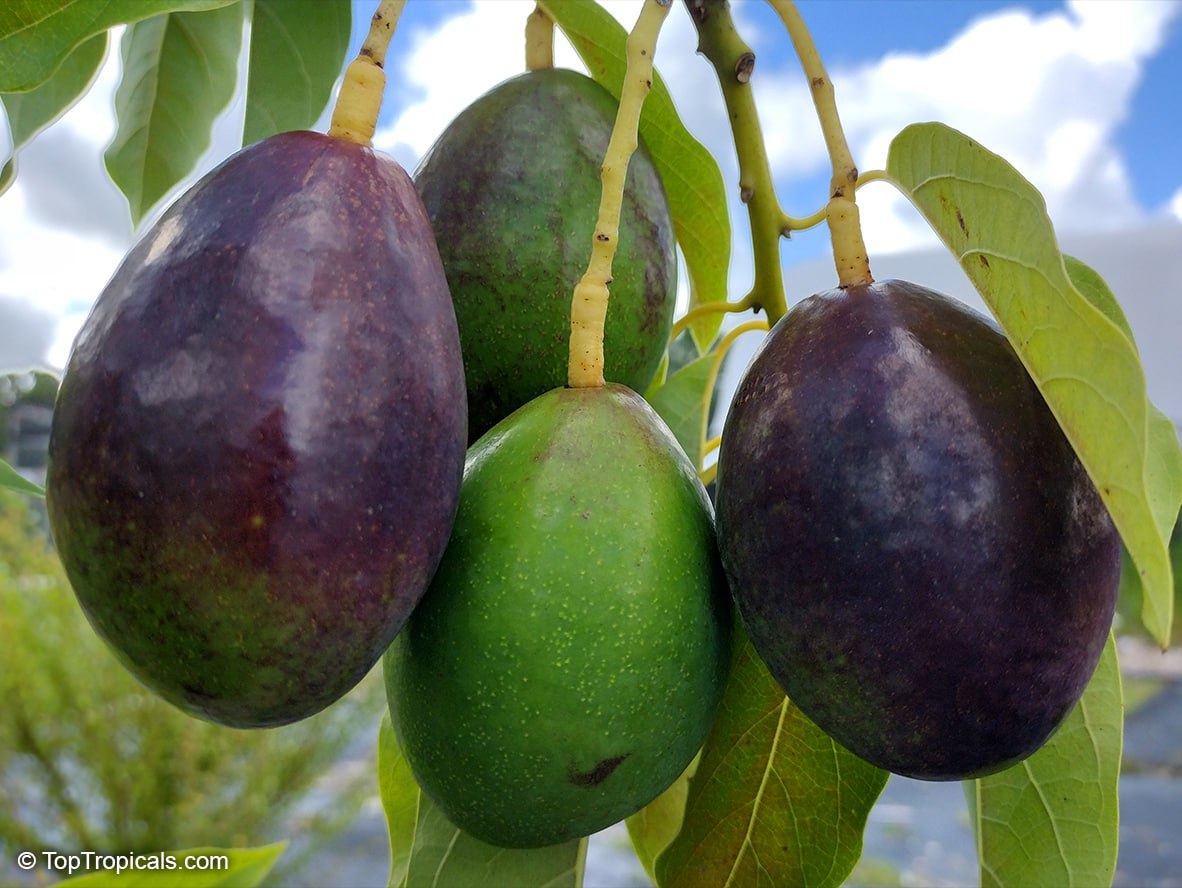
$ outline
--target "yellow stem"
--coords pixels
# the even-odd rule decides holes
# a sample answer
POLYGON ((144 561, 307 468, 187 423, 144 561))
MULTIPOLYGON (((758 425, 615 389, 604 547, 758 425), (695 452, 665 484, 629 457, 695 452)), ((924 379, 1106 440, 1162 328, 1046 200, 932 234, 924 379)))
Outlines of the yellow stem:
POLYGON ((525 30, 525 61, 527 70, 532 71, 551 69, 554 64, 554 20, 538 5, 527 18, 525 30))
POLYGON ((708 467, 700 470, 698 474, 700 480, 703 485, 708 485, 717 477, 717 462, 708 467))
POLYGON ((805 74, 808 79, 814 103, 832 164, 830 199, 827 209, 834 255, 841 287, 873 281, 855 203, 855 184, 858 179, 858 173, 846 140, 837 109, 833 86, 809 32, 793 0, 767 0, 783 21, 791 38, 805 74))
POLYGON ((598 387, 604 384, 603 334, 608 302, 608 285, 611 281, 611 269, 618 238, 619 219, 628 164, 638 144, 638 124, 643 102, 652 84, 653 57, 660 28, 669 10, 671 0, 646 0, 636 24, 626 41, 626 69, 617 116, 601 170, 602 192, 597 224, 593 237, 590 262, 572 297, 568 384, 571 388, 598 387))
POLYGON ((855 184, 855 189, 859 189, 864 185, 873 181, 883 181, 894 182, 889 174, 884 170, 871 170, 860 174, 855 184))
POLYGON ((369 31, 357 57, 348 65, 333 112, 328 135, 354 142, 367 147, 371 146, 380 110, 386 79, 383 68, 387 50, 406 0, 381 0, 372 18, 369 31))
POLYGON ((750 310, 754 300, 750 293, 748 296, 738 302, 714 302, 702 304, 690 310, 673 324, 669 340, 671 344, 695 319, 717 313, 735 313, 750 310))
POLYGON ((717 436, 705 442, 703 450, 703 455, 706 456, 715 451, 721 446, 721 436, 717 436))
POLYGON ((827 215, 827 207, 823 207, 822 209, 806 217, 793 217, 786 215, 782 215, 781 226, 781 230, 786 234, 795 231, 802 231, 807 230, 826 221, 827 215))
POLYGON ((698 465, 704 460, 706 453, 710 406, 719 373, 724 359, 734 342, 743 334, 753 331, 767 331, 769 327, 767 320, 761 318, 736 325, 722 338, 714 355, 710 370, 703 390, 706 403, 702 413, 701 425, 699 430, 698 465))

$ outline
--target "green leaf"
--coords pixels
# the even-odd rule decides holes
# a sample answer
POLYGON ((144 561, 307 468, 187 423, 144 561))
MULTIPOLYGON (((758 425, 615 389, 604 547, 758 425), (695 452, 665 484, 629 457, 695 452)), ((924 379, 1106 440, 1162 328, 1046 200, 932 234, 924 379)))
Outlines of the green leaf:
MULTIPOLYGON (((725 191, 721 173, 712 155, 684 127, 661 76, 654 72, 652 89, 645 100, 639 130, 661 176, 668 196, 676 238, 683 254, 690 279, 690 309, 710 301, 726 300, 731 238, 725 191)), ((539 0, 538 4, 559 26, 588 68, 590 75, 618 100, 626 68, 625 43, 628 34, 605 9, 587 0, 539 0)), ((699 350, 705 350, 721 328, 722 314, 709 314, 691 325, 699 350)))
POLYGON ((1114 876, 1119 840, 1118 782, 1121 762, 1123 701, 1115 644, 1111 635, 1095 672, 1078 705, 1044 747, 1023 762, 997 774, 966 783, 971 818, 977 840, 982 885, 1003 887, 1032 885, 1089 886, 1111 885, 1114 876))
POLYGON ((701 753, 701 763, 691 780, 684 822, 678 836, 656 859, 658 882, 663 888, 699 886, 750 885, 838 886, 845 880, 859 859, 866 820, 889 775, 858 758, 825 735, 788 700, 741 631, 737 634, 731 676, 715 723, 701 753))
POLYGON ((250 144, 280 132, 310 128, 316 123, 328 102, 334 85, 343 68, 351 34, 351 4, 346 0, 254 0, 249 51, 249 67, 243 143, 250 144))
POLYGON ((0 487, 11 489, 21 493, 37 496, 44 496, 45 492, 40 486, 26 479, 4 460, 0 460, 0 487))
POLYGON ((121 42, 122 78, 114 99, 119 128, 105 155, 108 172, 127 197, 133 221, 138 224, 148 210, 189 173, 209 145, 212 122, 232 98, 237 78, 243 24, 241 6, 236 5, 201 13, 179 13, 160 16, 127 27, 121 42))
POLYGON ((386 818, 390 847, 391 866, 388 885, 394 888, 405 884, 414 840, 421 792, 415 781, 409 765, 403 756, 389 714, 385 713, 382 718, 379 733, 377 756, 379 792, 386 818))
POLYGON ((238 0, 86 0, 6 0, 0 7, 0 92, 22 92, 30 90, 47 80, 71 53, 87 39, 116 25, 137 22, 168 12, 210 10, 233 3, 238 0))
POLYGON ((50 79, 29 92, 0 94, 7 118, 12 140, 12 154, 0 172, 0 193, 4 192, 14 179, 16 154, 38 134, 59 118, 87 92, 97 75, 106 52, 108 39, 105 32, 88 39, 71 53, 50 79))
POLYGON ((645 397, 653 408, 669 427, 695 466, 699 468, 702 464, 704 436, 712 392, 707 389, 710 373, 715 357, 714 353, 709 353, 692 361, 667 378, 663 384, 649 390, 645 397))
MULTIPOLYGON (((261 883, 286 848, 286 841, 253 848, 197 848, 180 851, 136 854, 142 861, 136 862, 142 866, 152 866, 154 858, 157 864, 151 869, 122 869, 117 874, 111 870, 93 872, 56 883, 58 888, 105 888, 112 885, 121 888, 154 888, 162 884, 162 873, 167 871, 167 884, 181 888, 253 888, 261 883), (184 869, 186 858, 207 855, 225 856, 229 859, 227 869, 184 869), (166 859, 174 859, 177 869, 167 869, 167 864, 160 865, 166 859)), ((123 858, 122 867, 130 867, 129 855, 109 855, 118 859, 123 858)))
POLYGON ((640 861, 650 878, 656 881, 655 861, 658 856, 676 837, 682 828, 688 796, 689 780, 699 764, 699 757, 695 757, 691 763, 673 784, 655 799, 635 814, 626 819, 626 825, 634 848, 640 861))
POLYGON ((1182 498, 1182 448, 1147 399, 1144 371, 1125 324, 1110 311, 1116 301, 1096 290, 1098 276, 1071 272, 1061 256, 1042 196, 1009 164, 955 130, 939 124, 919 124, 904 129, 890 145, 887 170, 956 257, 1013 345, 1096 485, 1139 572, 1144 590, 1142 619, 1152 636, 1164 645, 1169 639, 1173 599, 1173 579, 1166 545, 1182 498))
POLYGON ((380 728, 378 754, 379 788, 387 820, 391 846, 390 888, 411 888, 445 886, 449 888, 482 888, 489 885, 511 885, 515 888, 581 888, 587 841, 583 839, 538 849, 506 849, 480 842, 455 827, 417 786, 399 746, 395 731, 386 715, 380 728))

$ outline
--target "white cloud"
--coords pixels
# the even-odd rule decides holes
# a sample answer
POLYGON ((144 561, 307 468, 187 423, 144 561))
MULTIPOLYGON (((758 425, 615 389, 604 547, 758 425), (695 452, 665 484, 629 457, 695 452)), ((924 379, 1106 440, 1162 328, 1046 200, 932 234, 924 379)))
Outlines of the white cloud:
MULTIPOLYGON (((1121 3, 1075 2, 1067 10, 1034 16, 1024 11, 1001 11, 977 20, 941 48, 927 54, 892 54, 865 66, 831 71, 846 134, 861 169, 884 166, 890 139, 911 121, 938 120, 963 131, 1006 158, 1044 193, 1052 219, 1062 227, 1092 230, 1128 225, 1145 217, 1132 195, 1125 162, 1112 140, 1126 115, 1147 59, 1159 49, 1170 19, 1179 13, 1178 3, 1127 0, 1121 3)), ((759 83, 759 98, 766 117, 770 152, 778 176, 796 176, 825 170, 827 159, 800 71, 790 66, 759 83)), ((888 188, 865 191, 864 222, 871 251, 891 251, 933 242, 925 224, 888 188)))

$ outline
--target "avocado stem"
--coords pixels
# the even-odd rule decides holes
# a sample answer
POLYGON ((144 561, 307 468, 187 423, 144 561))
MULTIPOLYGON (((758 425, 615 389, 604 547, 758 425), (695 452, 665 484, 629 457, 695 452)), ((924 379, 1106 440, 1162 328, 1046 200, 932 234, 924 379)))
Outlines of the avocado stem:
POLYGON ((781 265, 780 238, 786 231, 783 214, 776 196, 760 123, 750 83, 755 63, 755 54, 736 31, 727 0, 686 0, 699 38, 698 51, 708 59, 716 71, 729 116, 739 164, 741 198, 747 207, 754 262, 754 283, 743 301, 749 308, 766 310, 769 324, 773 324, 787 311, 781 265))
POLYGON ((554 67, 554 21, 540 6, 536 6, 527 18, 525 29, 525 63, 528 71, 548 70, 554 67))
POLYGON ((672 0, 646 0, 626 43, 626 68, 617 115, 601 170, 601 199, 588 268, 575 288, 572 298, 568 375, 568 387, 591 388, 604 386, 604 328, 608 303, 612 263, 618 241, 620 213, 629 161, 638 144, 638 126, 642 105, 652 84, 653 60, 657 38, 672 0))
POLYGON ((703 463, 708 452, 709 399, 712 399, 724 359, 736 340, 746 333, 754 331, 768 332, 769 322, 761 317, 737 325, 729 331, 720 341, 715 352, 703 391, 703 396, 706 400, 705 408, 701 412, 698 441, 699 441, 695 462, 700 474, 704 471, 703 463))
POLYGON ((840 287, 873 282, 861 229, 859 212, 855 202, 855 186, 858 180, 858 172, 847 142, 837 109, 834 89, 813 40, 793 0, 767 0, 785 25, 809 83, 814 104, 832 164, 830 198, 826 211, 840 287))
POLYGON ((406 0, 380 0, 371 22, 370 29, 357 57, 348 65, 332 115, 328 135, 371 147, 383 96, 386 80, 384 65, 387 50, 406 0))
POLYGON ((688 311, 673 323, 669 339, 671 345, 695 319, 713 314, 722 313, 740 313, 750 310, 755 303, 751 293, 744 298, 736 302, 710 302, 699 305, 688 311))

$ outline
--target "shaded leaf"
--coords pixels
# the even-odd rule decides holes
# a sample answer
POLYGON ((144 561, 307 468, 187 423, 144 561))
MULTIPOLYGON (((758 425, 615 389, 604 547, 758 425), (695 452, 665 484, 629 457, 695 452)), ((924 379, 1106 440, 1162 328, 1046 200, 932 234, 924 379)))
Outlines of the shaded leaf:
POLYGON ((379 792, 387 822, 391 863, 388 885, 394 888, 405 884, 414 840, 421 791, 415 781, 409 765, 403 756, 389 714, 385 713, 381 721, 377 752, 377 764, 379 783, 379 792))
POLYGON ((52 77, 31 91, 0 95, 6 113, 12 141, 12 154, 0 172, 0 193, 4 192, 15 177, 15 162, 17 153, 39 133, 56 121, 85 94, 96 77, 106 52, 108 40, 107 33, 103 32, 87 40, 68 56, 52 77))
POLYGON ((178 13, 159 16, 127 27, 121 42, 122 74, 115 101, 118 129, 104 156, 109 174, 128 199, 133 221, 138 224, 148 210, 186 176, 209 145, 212 122, 232 98, 236 82, 243 24, 241 7, 236 5, 201 13, 178 13))
POLYGON ((1121 757, 1123 709, 1121 684, 1114 640, 1110 637, 1096 671, 1080 702, 1045 746, 1028 759, 1002 772, 966 783, 971 818, 977 840, 982 886, 1110 886, 1115 872, 1119 834, 1118 783, 1121 757))
POLYGON ((85 3, 74 0, 9 0, 0 5, 0 92, 25 92, 46 81, 72 52, 87 39, 116 25, 141 21, 167 12, 209 10, 238 2, 238 0, 89 0, 85 3))
MULTIPOLYGON (((286 848, 286 841, 254 848, 199 848, 168 852, 168 856, 176 860, 177 868, 169 870, 159 867, 152 869, 124 869, 117 874, 113 871, 94 872, 57 882, 58 888, 104 888, 109 885, 124 888, 156 888, 162 884, 162 873, 167 871, 167 884, 181 888, 253 888, 261 883, 286 848), (228 868, 220 870, 210 869, 184 869, 186 858, 207 855, 226 855, 229 859, 228 868)), ((158 858, 161 854, 137 854, 145 858, 158 858)))
POLYGON ((663 384, 650 390, 645 396, 652 407, 670 428, 695 467, 702 466, 704 434, 712 392, 706 390, 715 355, 711 353, 697 358, 668 377, 663 384))
POLYGON ((626 824, 634 849, 648 876, 656 882, 655 862, 660 853, 674 840, 682 827, 688 795, 689 779, 696 770, 699 760, 697 756, 674 783, 655 799, 635 814, 626 819, 626 824))
POLYGON ((483 888, 490 885, 511 885, 515 888, 577 888, 581 887, 587 840, 583 839, 538 849, 506 849, 480 842, 456 828, 417 786, 399 746, 395 731, 386 715, 380 729, 378 756, 379 786, 391 841, 391 888, 417 888, 421 886, 447 886, 451 888, 483 888))
MULTIPOLYGON (((705 302, 726 300, 731 238, 730 223, 721 171, 712 155, 684 127, 662 78, 655 71, 652 89, 645 99, 639 130, 661 176, 668 196, 676 238, 683 254, 690 279, 690 309, 705 302)), ((539 6, 558 24, 588 68, 590 75, 618 100, 626 68, 625 43, 628 33, 604 8, 584 0, 539 0, 539 6)), ((701 351, 710 344, 721 327, 721 312, 698 319, 690 326, 701 351)))
POLYGON ((737 633, 731 675, 717 718, 701 753, 701 762, 690 782, 684 823, 675 840, 658 856, 655 869, 662 888, 732 885, 840 886, 861 856, 863 831, 869 812, 887 780, 887 773, 854 756, 813 725, 785 696, 741 631, 737 633))
POLYGON ((21 493, 39 496, 45 496, 43 488, 36 484, 26 479, 4 460, 0 460, 0 487, 11 489, 21 493))
POLYGON ((1095 287, 1098 276, 1070 272, 1061 256, 1042 196, 1011 165, 958 132, 938 123, 908 126, 891 142, 887 171, 948 246, 999 323, 1052 410, 1100 492, 1139 571, 1144 589, 1142 619, 1152 636, 1164 645, 1170 636, 1174 585, 1166 544, 1182 499, 1182 453, 1175 434, 1167 432, 1147 398, 1144 373, 1127 330, 1095 287))
POLYGON ((343 70, 351 32, 351 5, 349 0, 254 0, 252 17, 243 143, 250 144, 280 132, 310 128, 316 123, 327 104, 335 82, 343 70))

